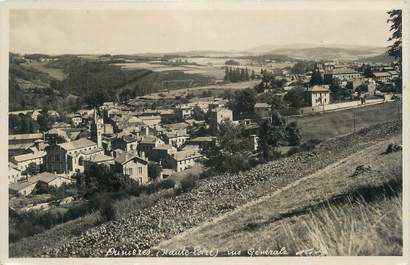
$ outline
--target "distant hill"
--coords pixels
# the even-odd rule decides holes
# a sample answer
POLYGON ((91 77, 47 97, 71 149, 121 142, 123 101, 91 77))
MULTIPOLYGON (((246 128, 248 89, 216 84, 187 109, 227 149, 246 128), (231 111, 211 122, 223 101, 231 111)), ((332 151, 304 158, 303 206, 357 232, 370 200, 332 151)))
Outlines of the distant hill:
POLYGON ((339 59, 344 60, 356 60, 363 57, 375 56, 385 51, 381 48, 357 49, 338 48, 318 47, 315 48, 293 49, 276 49, 265 53, 268 54, 280 54, 295 58, 295 59, 312 60, 335 60, 339 59))
POLYGON ((384 53, 382 54, 370 57, 361 58, 357 61, 368 63, 390 63, 394 61, 395 60, 391 57, 386 54, 388 53, 384 53))
POLYGON ((268 54, 285 55, 296 59, 309 60, 333 60, 337 59, 348 60, 356 60, 360 58, 380 55, 386 51, 385 47, 350 45, 333 45, 319 46, 316 44, 310 44, 296 43, 298 44, 280 45, 264 45, 255 47, 246 51, 255 55, 264 55, 268 54))

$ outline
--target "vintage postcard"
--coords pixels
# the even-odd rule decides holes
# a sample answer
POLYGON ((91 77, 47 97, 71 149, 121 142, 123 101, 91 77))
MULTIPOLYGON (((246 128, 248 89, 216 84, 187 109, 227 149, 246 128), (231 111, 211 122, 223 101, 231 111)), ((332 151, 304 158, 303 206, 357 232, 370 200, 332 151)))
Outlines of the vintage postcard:
POLYGON ((136 2, 5 1, 2 5, 2 80, 2 139, 4 143, 2 165, 2 264, 57 262, 54 258, 87 258, 82 260, 64 259, 60 262, 145 264, 158 263, 227 263, 296 264, 309 263, 402 264, 409 260, 408 235, 409 220, 406 139, 408 64, 408 1, 349 1, 343 4, 331 1, 252 2, 212 1, 136 2))

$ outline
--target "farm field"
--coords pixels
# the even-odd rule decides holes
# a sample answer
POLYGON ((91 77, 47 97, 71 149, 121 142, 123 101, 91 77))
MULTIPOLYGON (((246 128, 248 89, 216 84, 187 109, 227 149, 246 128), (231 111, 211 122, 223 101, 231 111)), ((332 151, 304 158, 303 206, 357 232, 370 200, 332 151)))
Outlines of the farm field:
POLYGON ((291 122, 296 121, 301 131, 302 139, 305 141, 313 139, 325 140, 329 138, 351 133, 370 126, 392 120, 397 119, 401 117, 401 102, 389 102, 381 104, 371 105, 365 107, 336 111, 332 112, 318 113, 303 116, 293 117, 288 117, 286 121, 291 122))
POLYGON ((148 99, 152 98, 153 99, 157 99, 158 97, 171 98, 184 95, 187 93, 191 93, 195 96, 201 96, 204 91, 210 91, 222 94, 224 90, 239 90, 248 88, 252 88, 261 81, 257 80, 252 80, 250 81, 246 81, 233 83, 229 83, 212 85, 200 86, 188 88, 171 90, 168 92, 157 92, 153 93, 143 96, 143 98, 148 99))
POLYGON ((42 62, 34 61, 34 62, 22 64, 25 66, 32 67, 39 71, 49 74, 51 77, 61 81, 62 80, 65 78, 65 74, 64 74, 62 69, 46 67, 49 62, 42 62))
POLYGON ((312 248, 320 251, 324 255, 367 255, 371 253, 378 255, 401 254, 401 228, 401 200, 399 195, 390 198, 386 190, 394 185, 401 186, 402 152, 384 153, 390 143, 402 144, 400 135, 378 143, 353 154, 266 196, 253 201, 188 232, 181 234, 170 240, 162 242, 157 248, 164 249, 168 248, 181 249, 185 246, 199 246, 205 249, 216 248, 223 252, 234 249, 245 251, 253 246, 263 249, 280 249, 285 246, 290 255, 299 251, 312 248), (391 231, 395 241, 391 242, 383 236, 384 231, 391 231), (370 170, 357 171, 358 166, 364 166, 370 170), (339 224, 330 217, 335 217, 345 222, 339 224), (373 192, 373 198, 367 198, 365 194, 373 192), (342 205, 341 201, 346 204, 347 209, 342 205), (391 202, 393 207, 387 207, 391 202), (374 192, 378 198, 374 198, 374 192))

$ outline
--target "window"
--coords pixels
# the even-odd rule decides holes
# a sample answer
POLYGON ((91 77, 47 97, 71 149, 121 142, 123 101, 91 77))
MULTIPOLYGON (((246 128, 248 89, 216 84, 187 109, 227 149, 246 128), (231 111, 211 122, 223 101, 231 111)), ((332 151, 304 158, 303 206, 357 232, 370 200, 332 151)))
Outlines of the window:
POLYGON ((138 173, 141 174, 142 174, 142 167, 138 167, 138 173))
POLYGON ((128 175, 131 176, 132 176, 133 172, 132 168, 129 168, 128 171, 128 175))

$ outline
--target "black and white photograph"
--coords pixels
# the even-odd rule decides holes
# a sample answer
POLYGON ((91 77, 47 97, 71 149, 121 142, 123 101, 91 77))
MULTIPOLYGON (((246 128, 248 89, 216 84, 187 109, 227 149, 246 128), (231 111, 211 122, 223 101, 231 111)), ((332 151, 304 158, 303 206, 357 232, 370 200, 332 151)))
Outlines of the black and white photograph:
POLYGON ((95 8, 79 4, 72 9, 56 5, 18 8, 9 7, 5 88, 7 111, 3 139, 8 135, 7 161, 8 167, 8 182, 3 178, 2 186, 8 186, 6 231, 1 240, 7 242, 8 258, 129 258, 138 262, 138 258, 149 258, 154 262, 160 258, 202 258, 269 257, 273 264, 278 257, 295 257, 408 256, 404 248, 406 238, 403 219, 409 209, 403 207, 403 133, 405 77, 408 72, 403 54, 406 32, 403 28, 407 1, 375 8, 314 8, 294 5, 290 8, 264 8, 247 5, 242 8, 192 8, 180 6, 154 5, 148 8, 95 8))

